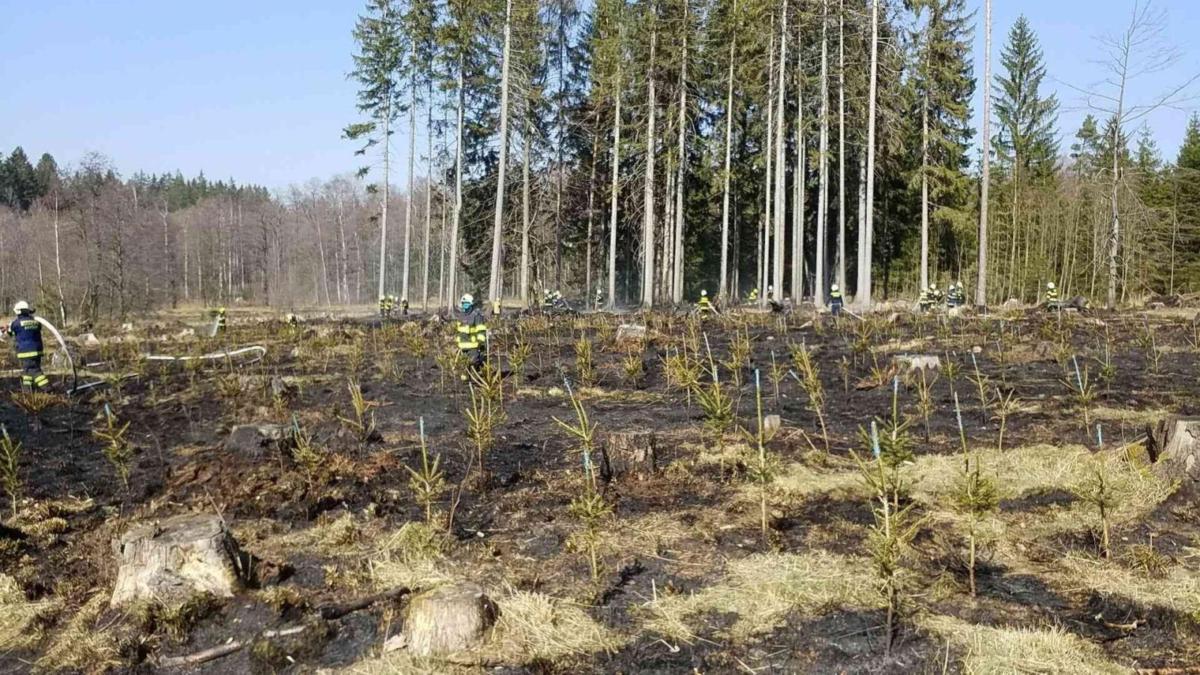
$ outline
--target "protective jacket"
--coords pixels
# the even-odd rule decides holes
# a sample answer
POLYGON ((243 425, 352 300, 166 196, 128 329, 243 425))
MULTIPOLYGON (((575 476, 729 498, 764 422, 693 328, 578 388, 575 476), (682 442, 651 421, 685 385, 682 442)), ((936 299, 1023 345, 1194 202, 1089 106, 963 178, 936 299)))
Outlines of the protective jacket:
POLYGON ((17 358, 32 358, 42 356, 44 348, 41 331, 42 325, 29 313, 24 313, 17 316, 11 325, 10 330, 14 336, 17 358))

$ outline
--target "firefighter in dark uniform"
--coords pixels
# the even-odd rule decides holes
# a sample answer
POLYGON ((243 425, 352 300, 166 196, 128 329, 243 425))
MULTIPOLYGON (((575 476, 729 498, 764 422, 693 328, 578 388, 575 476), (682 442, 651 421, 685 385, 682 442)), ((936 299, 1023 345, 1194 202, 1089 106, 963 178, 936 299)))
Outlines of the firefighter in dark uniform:
POLYGON ((461 352, 466 358, 473 369, 478 370, 482 368, 486 359, 488 332, 487 322, 483 314, 475 305, 474 298, 470 294, 466 294, 461 297, 456 329, 457 345, 461 352))
POLYGON ((14 306, 15 319, 11 325, 10 330, 14 337, 16 355, 22 367, 22 385, 25 390, 38 390, 46 388, 49 384, 49 379, 42 373, 41 364, 44 350, 40 324, 33 316, 34 312, 27 302, 21 301, 14 306))
POLYGON ((832 284, 830 292, 830 307, 832 315, 836 317, 841 315, 840 314, 844 305, 842 292, 838 284, 832 284))

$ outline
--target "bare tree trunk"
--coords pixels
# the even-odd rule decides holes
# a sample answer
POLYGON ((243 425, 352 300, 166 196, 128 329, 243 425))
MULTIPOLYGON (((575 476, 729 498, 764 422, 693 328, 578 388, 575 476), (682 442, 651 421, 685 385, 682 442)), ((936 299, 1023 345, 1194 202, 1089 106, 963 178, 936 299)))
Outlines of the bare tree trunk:
POLYGON ((765 173, 763 181, 764 199, 764 206, 758 241, 758 289, 767 291, 760 293, 759 301, 760 307, 766 307, 768 294, 773 296, 770 279, 769 253, 770 249, 770 229, 772 222, 772 204, 773 162, 774 158, 773 145, 775 117, 775 96, 774 92, 775 80, 775 18, 772 12, 769 45, 769 54, 766 131, 763 145, 765 157, 765 173))
POLYGON ((679 134, 678 143, 678 156, 677 176, 675 180, 675 212, 673 245, 673 258, 672 301, 677 304, 683 300, 684 266, 684 252, 685 212, 684 187, 687 159, 686 147, 687 99, 688 39, 690 30, 687 1, 684 6, 684 32, 682 48, 682 59, 680 81, 680 95, 678 117, 679 134))
POLYGON ((784 0, 782 7, 779 58, 779 70, 777 94, 777 115, 775 134, 775 181, 773 271, 772 280, 778 294, 782 297, 784 289, 784 268, 786 197, 786 169, 784 149, 786 107, 786 79, 784 75, 787 70, 787 36, 788 0, 784 0))
POLYGON ((650 59, 647 69, 648 86, 647 91, 647 104, 648 108, 646 146, 646 169, 644 189, 643 243, 642 306, 647 309, 653 306, 654 300, 655 213, 654 191, 655 179, 655 151, 657 146, 656 129, 656 91, 655 66, 657 42, 657 16, 656 7, 652 7, 650 59))
POLYGON ((424 232, 422 282, 422 309, 428 311, 430 298, 429 287, 429 279, 431 244, 431 221, 432 193, 434 184, 433 163, 432 86, 428 90, 427 119, 427 183, 425 187, 424 232))
MULTIPOLYGON (((929 185, 928 181, 929 159, 929 100, 928 91, 925 91, 922 98, 922 148, 921 171, 921 191, 920 276, 920 290, 925 290, 929 285, 928 263, 929 245, 929 185)), ((926 45, 926 68, 928 68, 928 45, 926 45)), ((929 78, 926 77, 925 88, 929 86, 929 78)))
POLYGON ((599 308, 595 305, 592 285, 594 221, 596 162, 596 155, 598 148, 598 129, 593 129, 593 140, 588 195, 588 210, 587 233, 585 267, 585 301, 587 306, 594 310, 599 308))
POLYGON ((617 231, 618 219, 620 153, 621 142, 622 84, 622 75, 619 66, 616 72, 614 89, 615 105, 615 111, 613 121, 613 142, 611 174, 609 240, 608 255, 608 292, 607 305, 609 309, 615 308, 617 231))
MULTIPOLYGON (((62 283, 62 272, 60 238, 60 201, 58 188, 55 188, 54 201, 54 216, 53 221, 55 252, 56 278, 56 286, 58 298, 60 323, 65 327, 66 323, 65 296, 62 283)), ((174 288, 174 281, 172 278, 172 288, 174 288)), ((185 272, 185 284, 186 282, 186 270, 185 272)))
POLYGON ((828 118, 828 42, 827 38, 828 16, 828 0, 822 0, 820 97, 819 178, 819 188, 817 209, 815 278, 814 287, 814 304, 819 308, 825 305, 826 277, 826 229, 827 222, 829 178, 828 173, 829 128, 828 118))
POLYGON ((387 246, 387 219, 390 196, 390 128, 392 113, 391 96, 389 92, 387 109, 385 115, 382 134, 383 156, 383 178, 380 221, 381 225, 378 295, 382 298, 385 294, 386 286, 387 246))
POLYGON ((511 50, 511 32, 512 0, 507 0, 506 4, 504 30, 504 42, 502 58, 498 171, 493 229, 492 254, 489 293, 491 300, 498 301, 502 300, 503 246, 503 226, 506 180, 509 110, 509 89, 511 50))
POLYGON ((856 304, 863 309, 868 309, 872 306, 871 290, 872 280, 871 276, 874 210, 874 184, 876 129, 876 104, 878 61, 878 10, 879 0, 872 0, 871 25, 872 25, 870 71, 868 94, 868 127, 865 218, 864 236, 859 241, 863 251, 863 265, 859 272, 859 283, 856 295, 856 304))
POLYGON ((839 146, 839 179, 837 257, 838 262, 836 277, 840 292, 845 293, 846 277, 846 200, 845 196, 846 180, 845 105, 845 55, 844 32, 844 0, 839 0, 839 33, 838 37, 839 67, 839 116, 838 120, 839 146))
POLYGON ((464 57, 460 55, 458 61, 457 81, 456 86, 457 106, 456 165, 454 210, 449 247, 449 272, 447 288, 447 302, 449 310, 454 308, 457 290, 457 272, 458 262, 457 258, 459 231, 462 216, 463 196, 463 144, 464 122, 464 57))
MULTIPOLYGON (((724 155, 722 224, 720 250, 720 277, 718 295, 719 300, 724 301, 729 293, 729 263, 731 168, 732 131, 733 121, 733 83, 737 37, 735 32, 730 42, 725 115, 725 151, 724 155)), ((736 16, 738 1, 734 0, 732 13, 736 16)))
POLYGON ((529 307, 530 238, 531 215, 530 204, 531 197, 529 164, 530 160, 531 131, 530 117, 526 113, 523 134, 522 203, 522 225, 520 275, 518 295, 522 307, 529 307))
POLYGON ((985 0, 985 58, 983 99, 984 103, 981 138, 984 148, 982 159, 981 196, 979 236, 978 266, 976 288, 976 305, 982 307, 986 305, 988 215, 989 205, 990 170, 990 159, 991 65, 992 0, 985 0))
POLYGON ((798 303, 804 299, 805 236, 804 230, 805 220, 807 167, 806 146, 804 135, 804 118, 803 95, 804 76, 803 49, 797 46, 797 69, 796 102, 797 114, 795 136, 796 135, 793 220, 792 293, 798 303))

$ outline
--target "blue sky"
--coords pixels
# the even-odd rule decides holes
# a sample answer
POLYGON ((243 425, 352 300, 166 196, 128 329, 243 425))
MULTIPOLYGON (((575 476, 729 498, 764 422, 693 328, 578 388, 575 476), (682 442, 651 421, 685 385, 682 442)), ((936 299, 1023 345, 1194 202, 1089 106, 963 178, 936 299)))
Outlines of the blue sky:
MULTIPOLYGON (((354 46, 350 33, 362 3, 351 0, 214 0, 201 3, 155 0, 45 0, 0 0, 0 42, 4 47, 0 71, 0 151, 21 144, 33 155, 49 150, 62 163, 75 163, 86 151, 104 152, 124 173, 135 171, 199 173, 277 187, 355 170, 354 145, 340 138, 341 127, 355 118, 354 84, 346 79, 354 46)), ((994 50, 997 54, 1013 21, 1020 12, 1028 15, 1044 46, 1051 78, 1087 86, 1099 78, 1097 35, 1117 30, 1128 21, 1132 0, 994 0, 994 50)), ((1184 60, 1176 70, 1135 84, 1132 95, 1143 99, 1200 67, 1200 46, 1192 47, 1187 39, 1200 33, 1200 8, 1191 0, 1156 0, 1172 17, 1166 36, 1184 50, 1184 60)), ((1148 119, 1165 155, 1174 157, 1189 111, 1164 110, 1148 119)), ((1077 95, 1053 80, 1050 85, 1061 90, 1064 149, 1084 114, 1077 95)), ((983 49, 981 10, 976 53, 983 49)))

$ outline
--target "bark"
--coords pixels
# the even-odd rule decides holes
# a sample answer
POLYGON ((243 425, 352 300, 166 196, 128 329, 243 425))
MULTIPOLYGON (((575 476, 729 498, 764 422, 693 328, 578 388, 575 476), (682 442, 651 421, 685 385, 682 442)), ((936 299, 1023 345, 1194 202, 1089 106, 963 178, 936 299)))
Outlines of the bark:
POLYGON ((991 89, 991 54, 992 8, 991 0, 985 0, 985 52, 984 89, 983 95, 984 107, 981 123, 982 127, 981 136, 985 145, 982 161, 981 194, 976 291, 975 304, 980 307, 986 306, 988 222, 990 171, 990 155, 987 146, 990 141, 991 89))
POLYGON ((618 219, 619 185, 619 171, 620 161, 622 98, 621 90, 622 82, 622 74, 619 66, 616 72, 613 95, 615 99, 615 110, 613 120, 613 144, 611 173, 609 238, 608 257, 608 290, 607 305, 609 309, 615 308, 617 227, 618 219))
POLYGON ((817 209, 815 274, 813 300, 817 307, 823 306, 825 301, 826 281, 826 227, 828 204, 828 152, 829 140, 828 107, 828 53, 827 26, 828 0, 822 0, 821 57, 820 91, 819 174, 819 185, 817 209))
POLYGON ((775 181, 773 269, 772 282, 778 295, 782 298, 784 287, 784 262, 786 199, 786 168, 784 151, 786 78, 783 76, 787 69, 787 27, 788 1, 784 0, 782 8, 780 39, 778 88, 777 95, 777 117, 775 135, 775 181))
POLYGON ((461 54, 458 59, 458 66, 456 87, 457 107, 456 156, 455 183, 455 198, 449 245, 448 282, 446 287, 448 308, 453 310, 457 288, 458 246, 459 230, 462 216, 463 198, 463 145, 464 123, 464 58, 461 54))
POLYGON ((868 93, 868 128, 866 180, 865 217, 864 235, 860 241, 863 263, 859 273, 859 283, 856 296, 856 304, 863 309, 869 309, 872 304, 871 292, 872 278, 871 272, 873 253, 874 188, 876 128, 876 105, 878 62, 878 10, 879 0, 872 0, 871 13, 871 44, 870 71, 868 93))
POLYGON ((506 187, 506 180, 509 110, 508 111, 511 50, 511 30, 512 0, 507 0, 505 13, 503 53, 502 57, 498 172, 492 236, 492 251, 489 295, 491 300, 498 301, 502 298, 503 246, 503 222, 506 187))
POLYGON ((846 282, 846 250, 845 245, 846 223, 846 154, 845 131, 845 61, 844 26, 844 0, 839 0, 838 53, 839 67, 839 108, 838 115, 839 179, 837 253, 838 263, 836 277, 839 288, 845 294, 846 282))
POLYGON ((652 8, 652 21, 650 53, 650 61, 647 69, 648 85, 647 94, 646 161, 644 192, 643 240, 642 307, 652 308, 654 301, 655 210, 654 195, 655 176, 656 122, 656 94, 655 65, 657 42, 657 12, 652 8))
POLYGON ((686 148, 687 100, 688 38, 691 29, 688 25, 688 6, 685 1, 684 14, 684 33, 682 49, 683 53, 680 80, 680 96, 678 116, 679 135, 678 142, 678 156, 677 176, 675 180, 675 196, 673 254, 672 301, 677 304, 681 302, 683 297, 685 212, 684 205, 684 187, 687 158, 686 148))
POLYGON ((408 189, 405 201, 404 247, 402 267, 401 298, 407 301, 409 294, 410 267, 411 253, 411 240, 413 197, 415 193, 415 165, 416 111, 416 88, 414 79, 412 89, 412 99, 409 110, 409 134, 408 189))
POLYGON ((390 186, 390 128, 392 113, 390 92, 388 96, 389 101, 383 122, 382 139, 383 151, 383 173, 380 220, 381 226, 379 264, 378 295, 382 297, 386 290, 387 242, 387 222, 390 186))
MULTIPOLYGON (((731 164, 733 114, 733 83, 737 37, 736 30, 730 42, 725 113, 725 149, 724 154, 722 224, 720 250, 720 277, 718 295, 719 301, 724 301, 729 293, 729 259, 730 220, 731 164)), ((733 12, 736 17, 737 2, 734 0, 733 12)))
POLYGON ((522 223, 520 277, 518 295, 522 307, 529 307, 529 301, 530 241, 530 230, 531 218, 530 201, 531 197, 529 164, 530 160, 531 128, 529 116, 526 115, 523 136, 522 199, 522 223))

